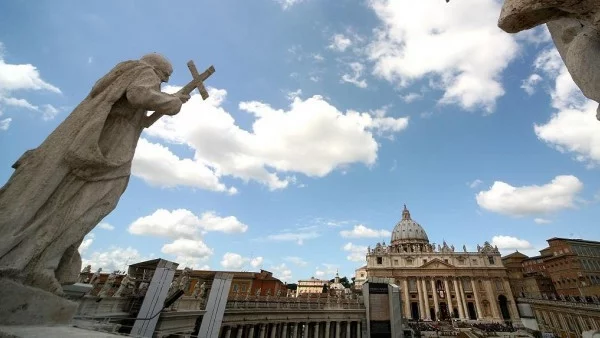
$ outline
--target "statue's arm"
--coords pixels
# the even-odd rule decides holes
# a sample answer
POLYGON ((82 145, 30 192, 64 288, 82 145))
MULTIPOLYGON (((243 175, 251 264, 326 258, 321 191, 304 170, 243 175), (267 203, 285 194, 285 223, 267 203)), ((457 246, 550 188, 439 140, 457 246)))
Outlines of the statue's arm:
POLYGON ((160 88, 160 79, 156 76, 152 70, 146 70, 131 83, 127 89, 126 96, 128 101, 135 107, 142 108, 149 111, 154 111, 161 114, 173 115, 179 112, 183 102, 177 96, 161 92, 155 88, 160 88))

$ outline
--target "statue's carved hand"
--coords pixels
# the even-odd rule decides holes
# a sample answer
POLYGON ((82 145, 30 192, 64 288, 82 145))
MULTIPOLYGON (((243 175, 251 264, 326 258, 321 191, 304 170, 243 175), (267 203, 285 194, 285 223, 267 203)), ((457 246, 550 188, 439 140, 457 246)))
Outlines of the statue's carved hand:
POLYGON ((176 96, 180 99, 182 103, 186 103, 190 98, 190 95, 181 93, 177 93, 176 96))

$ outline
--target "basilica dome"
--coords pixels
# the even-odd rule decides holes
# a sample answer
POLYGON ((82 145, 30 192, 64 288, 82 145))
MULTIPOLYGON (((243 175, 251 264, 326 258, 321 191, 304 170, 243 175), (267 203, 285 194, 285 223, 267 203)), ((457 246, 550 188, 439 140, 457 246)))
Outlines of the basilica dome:
POLYGON ((402 214, 402 218, 396 225, 392 233, 391 242, 392 245, 396 245, 406 243, 429 243, 428 237, 424 229, 418 223, 411 219, 410 213, 405 204, 402 214))

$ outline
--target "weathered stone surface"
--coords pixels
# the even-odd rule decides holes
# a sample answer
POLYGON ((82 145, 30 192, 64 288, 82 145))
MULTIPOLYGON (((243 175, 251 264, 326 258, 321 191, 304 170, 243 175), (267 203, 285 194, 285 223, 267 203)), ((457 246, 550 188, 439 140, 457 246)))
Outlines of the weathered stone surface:
POLYGON ((49 292, 25 285, 10 279, 0 278, 0 325, 30 325, 53 324, 67 324, 71 319, 77 310, 78 304, 49 292))
POLYGON ((119 335, 83 329, 69 326, 0 326, 0 338, 48 338, 78 338, 82 337, 91 338, 99 338, 122 337, 124 336, 119 335))
MULTIPOLYGON (((551 34, 553 41, 574 81, 586 97, 600 103, 600 0, 506 0, 503 5, 498 24, 500 28, 510 33, 514 33, 532 28, 538 25, 546 24, 551 34)), ((596 117, 600 120, 600 106, 596 117)))
POLYGON ((71 313, 69 301, 47 294, 63 295, 62 285, 76 283, 81 269, 81 258, 77 250, 84 237, 106 216, 114 209, 128 184, 134 153, 142 131, 163 115, 173 115, 178 113, 193 89, 199 89, 203 98, 209 97, 202 83, 214 71, 213 67, 199 75, 192 62, 188 63, 194 79, 176 94, 168 94, 160 91, 161 83, 167 82, 172 72, 172 67, 168 60, 157 54, 149 54, 140 59, 121 62, 94 85, 89 94, 45 140, 39 147, 25 152, 13 165, 14 172, 8 181, 0 190, 0 278, 14 280, 16 292, 10 287, 1 287, 0 300, 0 323, 28 324, 49 322, 53 315, 59 324, 71 313), (150 117, 146 111, 155 111, 150 117))

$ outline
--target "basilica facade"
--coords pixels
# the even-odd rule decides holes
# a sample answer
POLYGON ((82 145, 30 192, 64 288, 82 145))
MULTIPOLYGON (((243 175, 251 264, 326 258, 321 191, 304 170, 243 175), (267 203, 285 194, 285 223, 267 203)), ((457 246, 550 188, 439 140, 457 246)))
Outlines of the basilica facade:
POLYGON ((477 245, 477 251, 469 252, 464 245, 460 250, 444 241, 440 246, 430 243, 428 235, 422 227, 412 219, 409 210, 404 206, 402 217, 393 230, 390 243, 379 243, 373 248, 369 247, 366 258, 367 265, 357 270, 356 280, 364 281, 372 277, 386 278, 400 287, 404 316, 410 320, 443 320, 450 319, 499 322, 504 321, 519 322, 518 310, 510 288, 507 271, 503 264, 498 249, 485 242, 483 246, 477 245))

